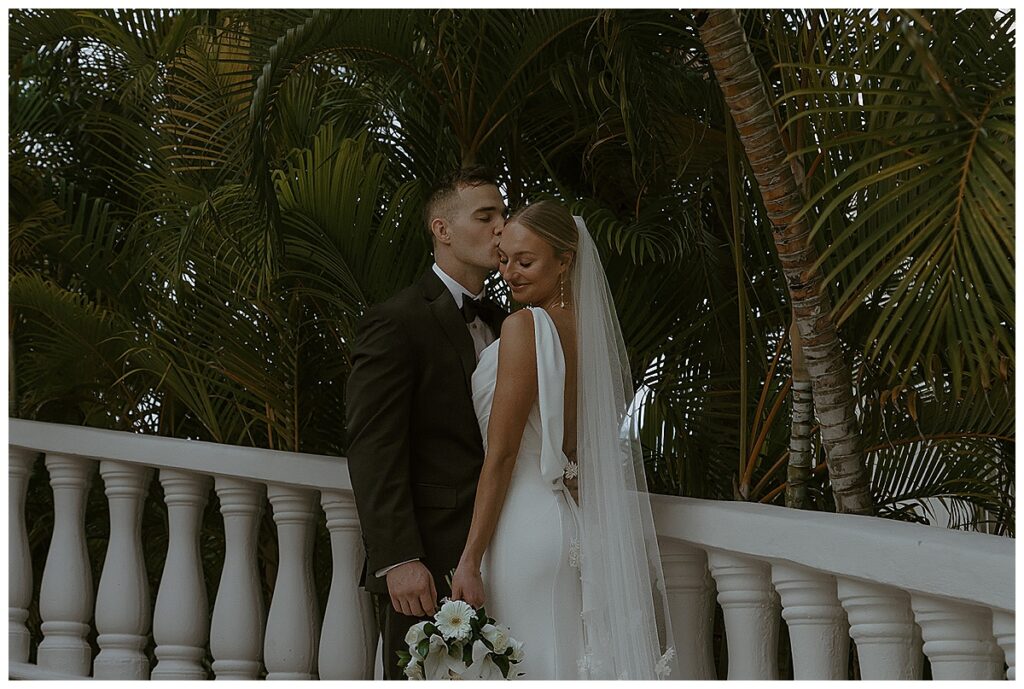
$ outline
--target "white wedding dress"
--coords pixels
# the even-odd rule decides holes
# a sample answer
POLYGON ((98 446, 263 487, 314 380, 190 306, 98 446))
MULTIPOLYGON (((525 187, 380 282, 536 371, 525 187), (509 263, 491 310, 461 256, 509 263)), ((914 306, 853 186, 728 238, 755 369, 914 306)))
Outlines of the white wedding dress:
MULTIPOLYGON (((565 360, 559 336, 552 318, 542 308, 531 308, 534 322, 538 378, 538 399, 530 413, 506 496, 495 531, 481 566, 488 615, 510 628, 512 637, 523 643, 524 660, 512 668, 526 680, 573 679, 580 678, 579 661, 583 646, 582 595, 579 565, 579 509, 563 483, 563 475, 569 463, 563 451, 565 360)), ((485 445, 496 378, 500 339, 483 350, 472 378, 473 400, 485 445)))

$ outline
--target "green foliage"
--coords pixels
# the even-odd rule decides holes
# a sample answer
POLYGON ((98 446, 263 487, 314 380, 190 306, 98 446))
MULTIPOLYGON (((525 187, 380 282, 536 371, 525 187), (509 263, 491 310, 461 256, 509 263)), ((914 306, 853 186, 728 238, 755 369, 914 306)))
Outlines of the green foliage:
MULTIPOLYGON (((716 499, 737 499, 736 482, 746 461, 754 461, 751 499, 781 503, 789 436, 789 400, 772 417, 770 409, 791 375, 788 343, 771 366, 790 324, 788 302, 765 212, 687 10, 295 10, 15 9, 9 17, 9 192, 10 404, 11 416, 318 454, 345 454, 344 389, 354 324, 367 307, 410 283, 430 262, 430 245, 419 218, 425 190, 447 167, 472 160, 497 167, 510 207, 544 197, 562 198, 584 217, 600 246, 639 389, 635 411, 652 491, 716 499)), ((855 385, 874 500, 885 518, 930 522, 937 499, 960 528, 1014 534, 1014 18, 1013 10, 808 10, 746 10, 740 14, 771 95, 803 191, 855 385)), ((52 525, 52 497, 39 461, 28 487, 29 540, 37 591, 52 525)), ((146 568, 154 600, 166 550, 166 511, 158 481, 152 481, 143 514, 146 568)), ((89 492, 86 526, 94 582, 99 579, 107 537, 106 498, 97 479, 89 492)), ((202 528, 203 570, 212 601, 222 565, 224 543, 213 492, 202 528)), ((258 563, 265 600, 270 600, 277 568, 276 529, 267 513, 260 524, 258 563)), ((320 522, 312 564, 321 608, 330 582, 330 538, 320 522)), ((834 510, 827 473, 818 471, 808 487, 813 510, 834 510)), ((27 623, 38 640, 38 600, 27 623)), ((487 288, 507 300, 499 279, 487 288)))
POLYGON ((1014 12, 932 10, 891 13, 873 11, 813 13, 813 31, 802 30, 794 45, 807 45, 806 52, 780 55, 783 80, 795 83, 779 95, 787 125, 795 135, 793 156, 806 170, 816 166, 819 174, 808 175, 808 211, 815 209, 814 231, 825 241, 820 263, 826 265, 826 280, 838 285, 835 315, 843 323, 866 302, 880 306, 861 341, 871 362, 885 365, 902 384, 935 353, 949 362, 962 360, 963 375, 953 378, 955 390, 975 379, 987 388, 1005 375, 1005 366, 1014 360, 1012 328, 1014 193, 1014 12))
MULTIPOLYGON (((511 207, 542 197, 562 198, 587 220, 604 259, 637 381, 636 417, 655 491, 730 500, 744 461, 754 461, 754 499, 765 499, 784 479, 789 433, 787 401, 773 417, 769 408, 790 376, 788 344, 770 367, 789 324, 789 305, 762 205, 688 12, 668 10, 24 10, 10 17, 9 224, 13 414, 23 417, 330 455, 344 454, 344 386, 354 325, 367 306, 409 284, 429 264, 430 244, 419 218, 426 187, 452 164, 477 160, 497 167, 511 207)), ((1012 526, 1013 376, 1013 11, 749 10, 741 15, 772 95, 805 195, 861 405, 875 498, 893 518, 921 519, 930 496, 947 502, 964 528, 992 520, 1003 533, 1012 526), (900 384, 916 394, 917 418, 885 416, 875 401, 900 384)), ((818 472, 810 489, 816 509, 831 509, 827 475, 818 472)), ((508 299, 497 280, 488 289, 508 299)))

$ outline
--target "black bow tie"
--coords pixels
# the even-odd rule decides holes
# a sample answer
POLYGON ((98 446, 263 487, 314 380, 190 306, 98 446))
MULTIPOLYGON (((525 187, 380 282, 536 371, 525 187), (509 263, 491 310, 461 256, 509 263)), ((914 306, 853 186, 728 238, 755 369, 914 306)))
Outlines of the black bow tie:
POLYGON ((483 308, 480 301, 463 295, 462 305, 460 309, 466 323, 469 323, 476 319, 482 312, 483 308))

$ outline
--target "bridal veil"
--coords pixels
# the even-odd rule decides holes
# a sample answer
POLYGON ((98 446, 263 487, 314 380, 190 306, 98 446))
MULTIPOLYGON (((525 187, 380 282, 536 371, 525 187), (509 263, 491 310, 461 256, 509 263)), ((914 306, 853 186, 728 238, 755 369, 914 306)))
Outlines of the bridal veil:
POLYGON ((572 295, 576 310, 578 365, 577 453, 582 524, 580 559, 583 599, 584 654, 580 662, 581 679, 663 679, 669 676, 674 656, 666 590, 645 476, 644 464, 632 412, 634 390, 620 326, 597 248, 581 216, 574 217, 580 236, 572 279, 572 295))

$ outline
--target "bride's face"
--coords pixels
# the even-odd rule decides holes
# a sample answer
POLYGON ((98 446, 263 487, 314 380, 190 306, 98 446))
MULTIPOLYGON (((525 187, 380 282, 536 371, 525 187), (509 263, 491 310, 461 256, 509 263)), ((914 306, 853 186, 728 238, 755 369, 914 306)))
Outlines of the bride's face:
POLYGON ((559 276, 565 271, 569 261, 568 257, 559 257, 553 246, 522 224, 514 221, 504 227, 498 246, 499 272, 511 289, 513 299, 522 304, 542 304, 559 293, 559 276))

